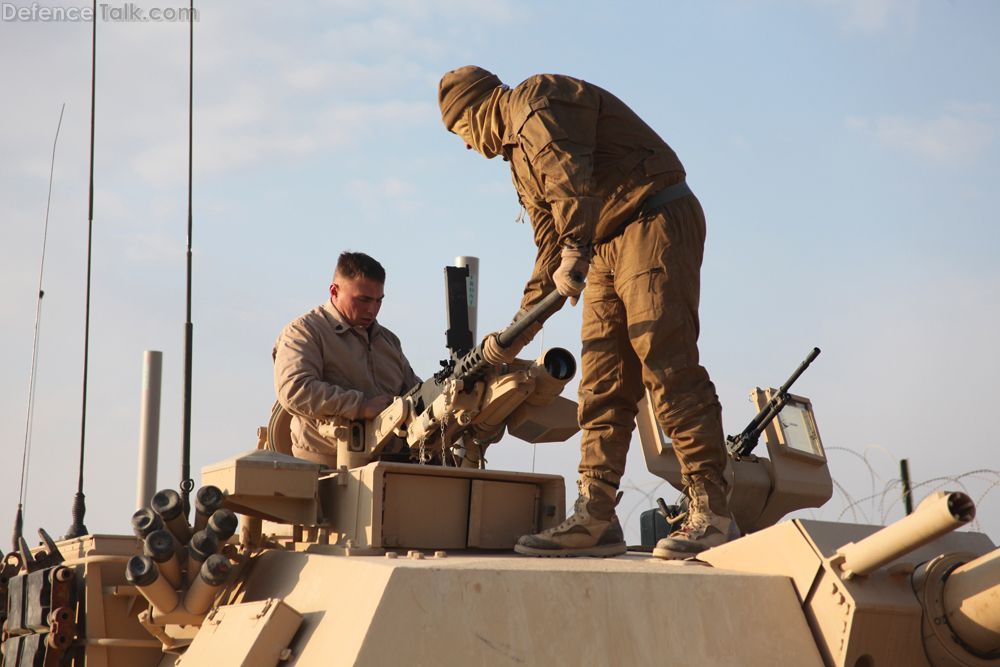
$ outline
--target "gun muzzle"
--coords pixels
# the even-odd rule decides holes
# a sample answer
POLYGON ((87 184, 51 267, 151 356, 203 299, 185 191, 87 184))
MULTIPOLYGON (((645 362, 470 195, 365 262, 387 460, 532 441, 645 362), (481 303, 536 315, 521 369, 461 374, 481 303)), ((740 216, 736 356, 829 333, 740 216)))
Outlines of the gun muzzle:
POLYGON ((162 529, 150 533, 144 540, 144 555, 152 559, 155 563, 161 575, 174 588, 180 587, 182 580, 182 576, 180 563, 176 549, 176 542, 172 534, 168 530, 162 529))
POLYGON ((161 518, 164 523, 180 544, 187 544, 191 537, 192 531, 184 512, 184 504, 179 494, 170 488, 156 492, 151 501, 151 507, 161 518))
POLYGON ((925 498, 913 513, 856 543, 849 543, 836 551, 842 559, 840 567, 846 579, 858 575, 867 575, 897 558, 971 521, 975 516, 975 505, 969 496, 960 492, 937 492, 925 498))
POLYGON ((128 583, 136 587, 159 614, 168 614, 177 607, 179 601, 177 593, 159 572, 154 561, 149 556, 134 556, 127 561, 125 577, 128 583))
POLYGON ((197 492, 195 500, 195 506, 196 512, 195 517, 194 532, 204 529, 213 513, 221 507, 225 497, 223 493, 218 487, 211 485, 201 487, 197 492))
POLYGON ((943 597, 945 616, 948 624, 962 642, 983 656, 1000 653, 1000 549, 996 549, 951 571, 944 584, 943 597))
POLYGON ((231 569, 231 565, 228 558, 220 554, 213 554, 206 559, 201 567, 197 577, 192 583, 185 595, 183 605, 188 612, 199 615, 206 613, 211 607, 218 595, 220 589, 225 583, 231 569))
POLYGON ((560 394, 565 386, 574 376, 576 372, 576 362, 574 356, 566 349, 555 347, 547 350, 536 360, 528 372, 535 380, 535 387, 533 391, 525 400, 527 404, 537 406, 549 405, 554 398, 560 394))

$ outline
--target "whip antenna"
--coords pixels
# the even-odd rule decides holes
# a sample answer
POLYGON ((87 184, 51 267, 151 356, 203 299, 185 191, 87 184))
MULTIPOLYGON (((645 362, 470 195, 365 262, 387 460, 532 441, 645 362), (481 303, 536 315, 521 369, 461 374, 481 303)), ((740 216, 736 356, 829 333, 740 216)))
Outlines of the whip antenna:
POLYGON ((193 40, 194 8, 191 0, 188 19, 189 25, 189 96, 188 113, 189 119, 188 154, 188 203, 186 265, 186 311, 184 365, 183 431, 182 450, 181 475, 180 488, 185 511, 189 509, 189 495, 194 486, 190 475, 192 378, 193 325, 192 320, 192 240, 193 218, 192 196, 193 164, 193 40))
POLYGON ((83 490, 86 429, 89 352, 89 336, 92 248, 94 197, 94 170, 96 71, 96 46, 97 2, 93 1, 92 34, 92 75, 90 143, 87 254, 84 347, 83 380, 81 420, 81 432, 78 475, 78 487, 74 498, 72 510, 72 523, 64 537, 73 538, 89 534, 83 522, 86 510, 83 490))
POLYGON ((12 539, 12 551, 17 551, 22 534, 23 522, 23 508, 26 501, 26 483, 30 458, 30 450, 37 364, 40 329, 40 321, 42 300, 44 296, 43 283, 45 256, 54 172, 54 165, 57 145, 66 103, 62 103, 53 145, 47 198, 43 230, 42 246, 36 306, 31 364, 29 376, 28 401, 25 431, 25 439, 22 454, 21 476, 17 510, 12 539))

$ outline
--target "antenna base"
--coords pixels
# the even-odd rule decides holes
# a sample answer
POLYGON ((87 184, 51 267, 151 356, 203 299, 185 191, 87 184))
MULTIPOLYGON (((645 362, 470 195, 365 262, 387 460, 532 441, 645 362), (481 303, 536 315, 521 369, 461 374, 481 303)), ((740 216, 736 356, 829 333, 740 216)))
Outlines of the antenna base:
POLYGON ((85 501, 85 495, 81 492, 77 492, 74 497, 72 513, 73 522, 62 539, 72 539, 84 536, 90 534, 83 522, 86 510, 85 501))

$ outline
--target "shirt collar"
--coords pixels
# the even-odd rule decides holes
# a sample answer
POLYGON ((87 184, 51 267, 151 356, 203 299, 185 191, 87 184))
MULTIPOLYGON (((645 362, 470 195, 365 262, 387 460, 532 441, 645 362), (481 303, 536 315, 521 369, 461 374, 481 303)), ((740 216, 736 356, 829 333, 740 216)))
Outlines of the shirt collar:
POLYGON ((369 340, 374 340, 375 336, 381 332, 381 327, 376 320, 367 330, 363 327, 350 325, 344 317, 332 302, 332 299, 328 299, 322 306, 324 310, 334 321, 334 332, 338 334, 344 334, 353 330, 359 335, 366 337, 369 340))

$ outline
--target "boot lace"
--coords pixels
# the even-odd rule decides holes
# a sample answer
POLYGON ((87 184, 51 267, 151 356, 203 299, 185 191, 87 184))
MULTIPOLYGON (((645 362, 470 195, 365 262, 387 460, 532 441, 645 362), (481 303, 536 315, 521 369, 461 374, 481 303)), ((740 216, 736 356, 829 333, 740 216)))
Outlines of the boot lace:
POLYGON ((685 490, 688 500, 688 506, 686 511, 679 514, 670 521, 671 525, 682 522, 680 526, 675 532, 689 535, 692 534, 699 534, 705 531, 709 524, 706 508, 702 506, 702 498, 696 491, 693 486, 689 485, 685 490))

